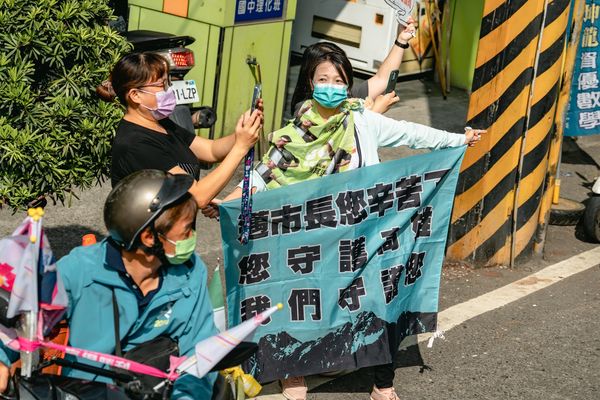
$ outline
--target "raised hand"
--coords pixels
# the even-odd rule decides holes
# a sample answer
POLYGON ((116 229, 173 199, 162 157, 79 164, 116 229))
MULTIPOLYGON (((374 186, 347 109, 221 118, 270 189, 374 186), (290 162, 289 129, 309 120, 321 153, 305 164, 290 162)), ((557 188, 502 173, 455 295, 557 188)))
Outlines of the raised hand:
POLYGON ((414 19, 411 17, 409 17, 408 22, 408 24, 400 34, 399 37, 399 41, 402 42, 408 43, 410 40, 416 36, 416 30, 417 28, 414 19))
POLYGON ((481 135, 487 133, 487 130, 475 129, 466 126, 465 131, 465 143, 469 146, 473 146, 478 143, 481 139, 481 135))
POLYGON ((246 111, 239 119, 236 126, 235 131, 236 138, 235 139, 235 145, 240 146, 246 150, 248 150, 253 147, 258 140, 260 131, 262 126, 263 114, 261 110, 257 109, 250 113, 250 110, 246 111))

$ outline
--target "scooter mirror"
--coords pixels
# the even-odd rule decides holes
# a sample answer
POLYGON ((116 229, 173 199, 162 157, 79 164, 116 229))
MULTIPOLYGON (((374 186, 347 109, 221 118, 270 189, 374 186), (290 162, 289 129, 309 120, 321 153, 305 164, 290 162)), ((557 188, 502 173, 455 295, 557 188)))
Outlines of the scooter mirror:
POLYGON ((212 127, 215 123, 217 119, 216 113, 212 107, 206 106, 202 106, 197 109, 194 109, 192 116, 192 120, 195 128, 208 128, 212 127))

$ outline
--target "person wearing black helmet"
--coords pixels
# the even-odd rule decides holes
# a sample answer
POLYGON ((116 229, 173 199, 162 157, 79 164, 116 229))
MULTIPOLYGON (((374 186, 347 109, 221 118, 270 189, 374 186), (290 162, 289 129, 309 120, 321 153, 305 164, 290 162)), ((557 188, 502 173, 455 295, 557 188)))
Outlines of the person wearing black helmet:
MULTIPOLYGON (((94 245, 76 248, 56 263, 58 274, 68 295, 69 305, 67 315, 69 327, 69 344, 75 347, 106 353, 119 354, 148 345, 153 355, 162 349, 153 347, 157 339, 170 338, 169 348, 178 347, 178 354, 166 354, 165 360, 167 369, 169 355, 186 356, 193 354, 195 344, 217 332, 213 320, 212 308, 207 291, 207 271, 202 261, 194 252, 196 237, 194 229, 197 210, 197 203, 188 192, 194 180, 190 175, 176 175, 156 170, 142 170, 126 177, 111 191, 105 203, 104 217, 109 237, 94 245)), ((185 374, 174 383, 172 398, 210 399, 215 378, 215 373, 201 379, 185 374)), ((88 380, 107 381, 107 378, 80 371, 63 368, 63 375, 88 380)), ((11 352, 0 347, 0 361, 6 365, 10 364, 11 352)))

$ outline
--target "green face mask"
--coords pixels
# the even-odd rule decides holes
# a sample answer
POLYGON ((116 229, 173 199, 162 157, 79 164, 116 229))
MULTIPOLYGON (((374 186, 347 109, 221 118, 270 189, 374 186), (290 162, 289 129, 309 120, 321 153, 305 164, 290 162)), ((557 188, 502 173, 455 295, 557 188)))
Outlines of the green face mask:
POLYGON ((175 254, 165 254, 166 257, 170 264, 176 265, 177 264, 181 264, 189 260, 195 250, 196 244, 197 235, 195 230, 193 230, 191 236, 188 238, 183 240, 173 241, 169 239, 162 235, 164 239, 175 246, 175 254))

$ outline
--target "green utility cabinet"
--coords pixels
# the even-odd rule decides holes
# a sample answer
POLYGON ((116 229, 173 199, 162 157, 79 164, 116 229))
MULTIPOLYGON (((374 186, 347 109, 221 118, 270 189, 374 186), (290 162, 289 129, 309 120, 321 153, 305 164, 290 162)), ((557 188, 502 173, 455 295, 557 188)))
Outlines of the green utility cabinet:
POLYGON ((217 138, 233 132, 239 116, 250 107, 255 78, 250 67, 246 62, 248 57, 255 58, 261 68, 265 118, 263 130, 267 133, 281 127, 284 103, 292 25, 295 14, 296 0, 129 0, 129 30, 151 30, 195 37, 196 41, 188 47, 194 51, 196 65, 185 78, 195 80, 200 96, 200 105, 211 105, 217 112, 217 121, 212 129, 201 132, 202 136, 217 138))

